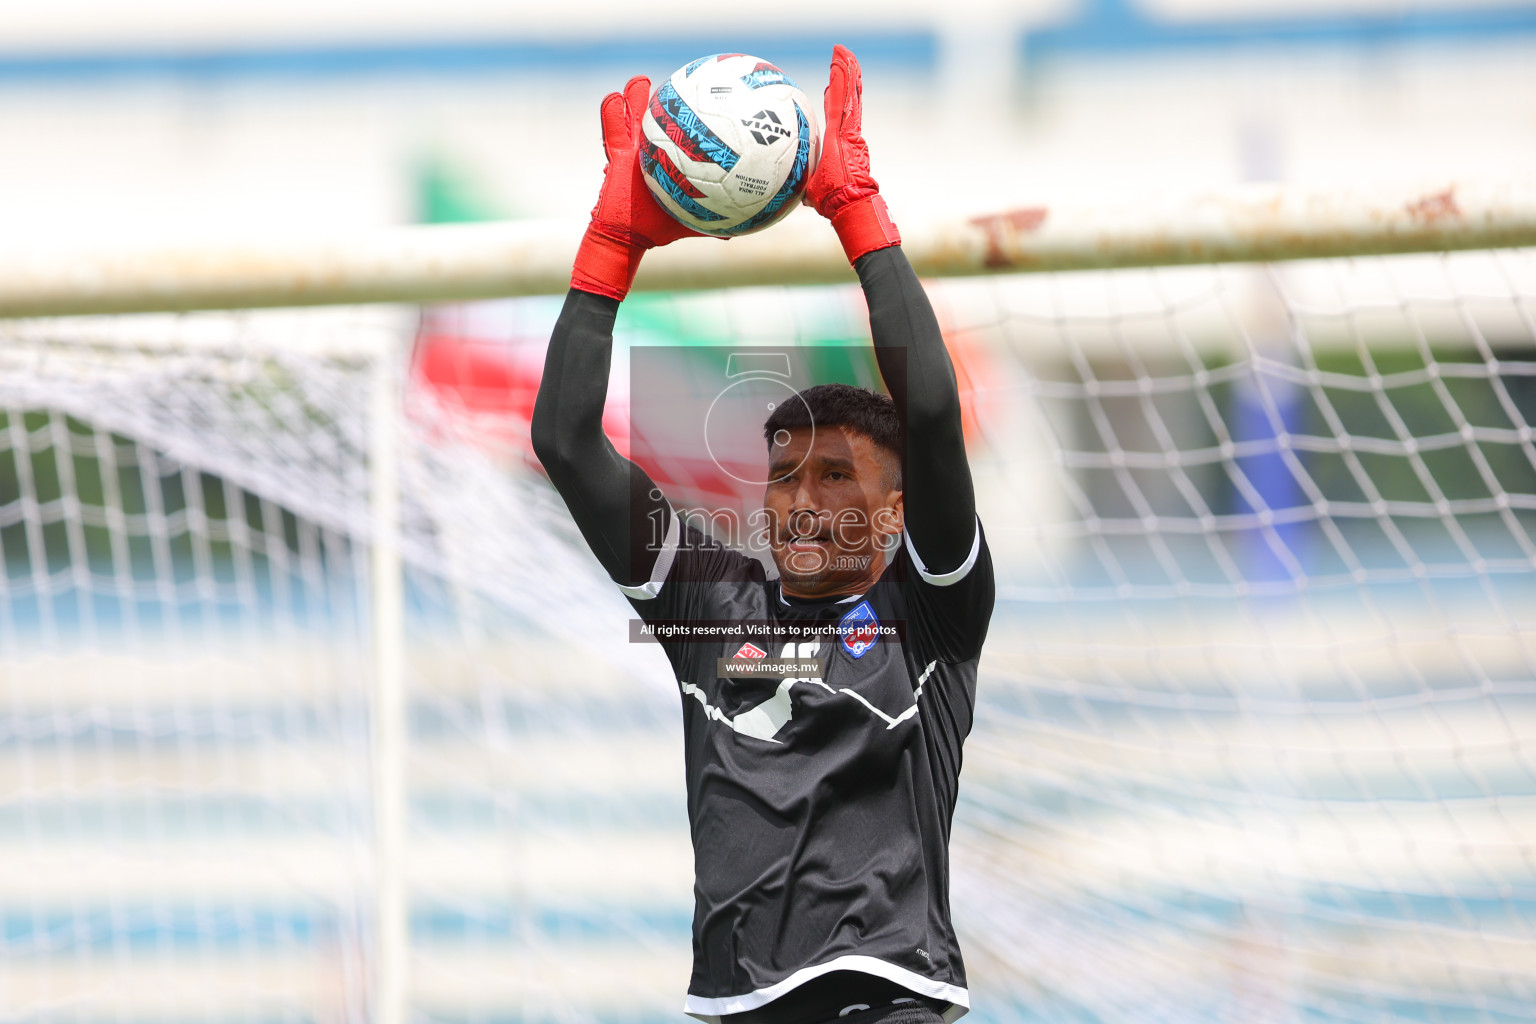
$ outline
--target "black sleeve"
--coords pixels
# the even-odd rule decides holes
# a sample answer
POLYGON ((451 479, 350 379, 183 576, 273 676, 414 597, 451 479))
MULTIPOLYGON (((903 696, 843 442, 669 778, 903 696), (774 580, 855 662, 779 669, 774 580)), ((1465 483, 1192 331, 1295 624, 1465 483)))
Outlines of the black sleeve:
POLYGON ((913 269, 899 246, 869 252, 855 264, 869 307, 873 342, 881 375, 901 417, 907 446, 904 474, 905 528, 922 565, 931 576, 950 573, 967 563, 978 541, 974 493, 965 451, 960 402, 955 374, 933 309, 913 269))
POLYGON ((588 544, 610 577, 623 586, 639 586, 651 581, 661 543, 672 524, 670 506, 646 473, 616 450, 603 431, 602 418, 609 378, 614 324, 619 301, 573 289, 568 294, 552 335, 531 422, 532 447, 588 544))
POLYGON ((873 341, 880 371, 902 420, 906 444, 904 469, 905 549, 897 559, 907 565, 902 573, 918 645, 945 662, 959 663, 977 656, 985 639, 995 598, 992 562, 976 512, 973 486, 966 457, 957 382, 933 309, 908 260, 898 246, 866 254, 855 264, 869 305, 873 341))
MULTIPOLYGON (((915 632, 914 641, 919 652, 953 665, 978 657, 986 637, 995 600, 995 581, 993 565, 981 523, 975 521, 976 552, 961 579, 952 584, 933 584, 910 561, 905 573, 909 628, 915 632)), ((907 558, 911 552, 903 552, 901 557, 907 558)))

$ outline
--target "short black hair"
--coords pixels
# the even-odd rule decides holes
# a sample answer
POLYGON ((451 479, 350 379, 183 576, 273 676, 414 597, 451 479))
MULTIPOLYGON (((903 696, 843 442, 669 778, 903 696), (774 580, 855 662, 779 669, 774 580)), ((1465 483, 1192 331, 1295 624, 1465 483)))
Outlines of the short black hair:
POLYGON ((764 434, 770 453, 773 449, 775 434, 780 430, 811 427, 844 426, 863 434, 888 456, 886 486, 892 489, 901 489, 903 438, 901 422, 891 397, 867 389, 841 383, 816 384, 797 393, 799 400, 781 401, 765 421, 764 434))

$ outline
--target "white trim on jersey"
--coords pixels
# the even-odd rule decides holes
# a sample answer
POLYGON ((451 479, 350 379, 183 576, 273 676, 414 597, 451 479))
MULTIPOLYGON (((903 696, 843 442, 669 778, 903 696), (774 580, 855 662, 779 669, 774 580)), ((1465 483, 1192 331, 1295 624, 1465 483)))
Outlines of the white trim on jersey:
POLYGON ((780 982, 744 995, 721 998, 707 998, 689 994, 685 1002, 685 1013, 709 1024, 718 1024, 721 1016, 757 1009, 815 978, 834 971, 847 970, 870 974, 895 983, 917 994, 951 1003, 942 1016, 947 1023, 957 1020, 969 1010, 969 997, 966 989, 934 980, 874 957, 859 955, 845 955, 827 963, 802 969, 780 982))
POLYGON ((925 581, 932 585, 941 587, 950 586, 963 580, 978 560, 981 535, 978 519, 972 546, 966 559, 960 566, 950 572, 939 574, 930 573, 915 548, 910 534, 903 530, 906 547, 913 564, 925 581))
POLYGON ((657 597, 674 561, 680 542, 680 518, 675 510, 668 504, 670 519, 668 528, 648 581, 638 586, 629 586, 615 583, 623 593, 636 600, 649 600, 657 597))

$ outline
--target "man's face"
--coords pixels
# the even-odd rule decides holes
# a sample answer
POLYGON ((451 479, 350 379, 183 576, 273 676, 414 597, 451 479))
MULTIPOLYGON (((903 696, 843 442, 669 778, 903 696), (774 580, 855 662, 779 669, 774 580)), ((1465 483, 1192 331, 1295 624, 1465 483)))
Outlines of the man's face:
POLYGON ((769 482, 765 489, 770 551, 779 570, 784 591, 791 596, 814 598, 860 593, 878 578, 884 567, 883 541, 899 535, 902 528, 902 491, 887 486, 899 476, 892 456, 878 448, 866 435, 842 426, 782 430, 769 452, 769 482))

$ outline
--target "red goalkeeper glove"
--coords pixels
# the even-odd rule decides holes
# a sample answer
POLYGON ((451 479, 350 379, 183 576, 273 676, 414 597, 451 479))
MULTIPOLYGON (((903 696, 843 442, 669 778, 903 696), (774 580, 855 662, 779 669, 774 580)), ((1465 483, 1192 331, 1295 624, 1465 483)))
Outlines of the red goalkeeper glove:
POLYGON ((868 252, 900 244, 900 233, 891 221, 877 183, 870 174, 868 146, 862 135, 862 74, 857 59, 845 46, 835 45, 824 102, 826 119, 822 152, 818 166, 805 187, 805 202, 831 221, 851 264, 868 252))
POLYGON ((639 158, 640 124, 650 96, 650 79, 638 75, 627 82, 623 93, 610 93, 600 104, 603 140, 608 162, 601 191, 576 257, 570 284, 577 289, 622 300, 630 289, 644 250, 699 233, 688 229, 660 207, 645 184, 639 158))

